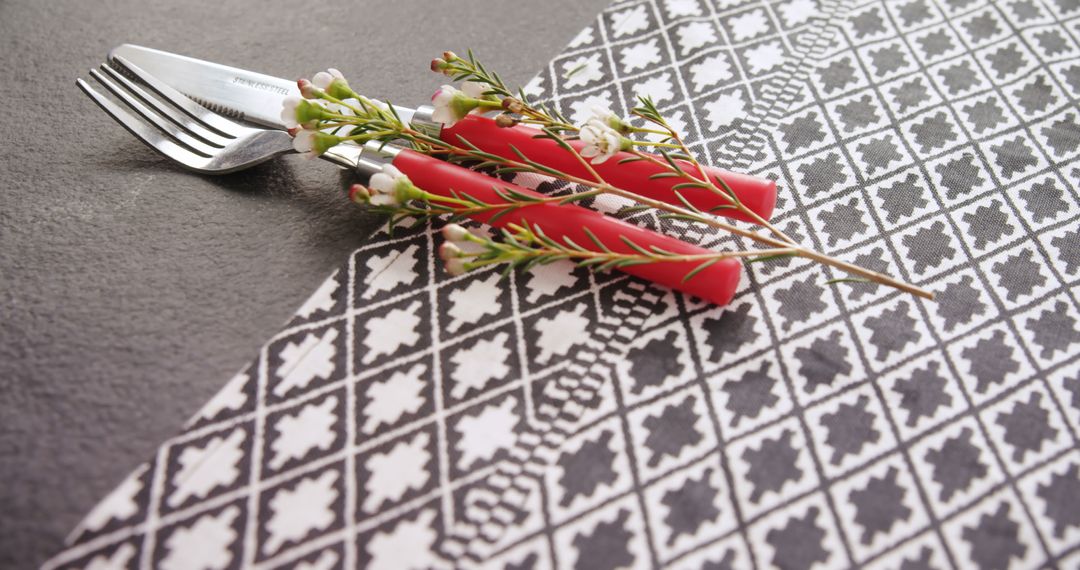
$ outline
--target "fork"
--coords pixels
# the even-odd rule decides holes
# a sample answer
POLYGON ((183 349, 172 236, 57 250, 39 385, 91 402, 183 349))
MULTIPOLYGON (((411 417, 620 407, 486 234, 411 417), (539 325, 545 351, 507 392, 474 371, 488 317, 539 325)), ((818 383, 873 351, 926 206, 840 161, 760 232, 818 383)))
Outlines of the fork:
POLYGON ((76 80, 77 86, 100 107, 128 131, 157 152, 191 170, 207 174, 224 174, 238 171, 294 151, 291 137, 286 131, 241 125, 207 109, 122 57, 115 57, 114 61, 145 85, 154 96, 105 62, 97 69, 90 70, 89 75, 127 107, 121 106, 80 78, 76 80))

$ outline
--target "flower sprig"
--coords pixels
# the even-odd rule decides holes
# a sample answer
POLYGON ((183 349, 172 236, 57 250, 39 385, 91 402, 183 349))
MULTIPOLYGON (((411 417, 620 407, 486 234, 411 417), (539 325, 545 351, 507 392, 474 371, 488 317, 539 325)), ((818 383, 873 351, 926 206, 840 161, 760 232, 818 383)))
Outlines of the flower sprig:
POLYGON ((507 112, 506 116, 517 115, 521 118, 503 124, 507 126, 520 122, 545 126, 557 132, 576 132, 579 128, 563 115, 544 104, 532 105, 522 87, 514 90, 507 86, 498 73, 489 71, 475 56, 470 49, 465 59, 450 51, 443 52, 442 56, 431 61, 431 70, 444 74, 453 80, 473 83, 486 86, 485 95, 496 97, 501 101, 502 108, 507 112))
POLYGON ((299 79, 298 86, 302 97, 287 97, 283 104, 281 118, 294 136, 294 149, 311 157, 319 156, 334 146, 344 143, 363 144, 370 141, 388 142, 401 138, 406 130, 406 125, 392 105, 375 101, 355 91, 339 71, 332 68, 327 71, 316 74, 311 80, 299 79))
POLYGON ((393 165, 384 165, 381 172, 372 175, 367 185, 355 184, 350 188, 349 197, 354 203, 369 205, 374 212, 388 215, 388 228, 391 232, 395 226, 406 219, 428 219, 445 216, 450 222, 460 221, 471 216, 485 215, 489 225, 524 207, 548 204, 566 205, 599 195, 599 191, 586 191, 564 196, 538 196, 526 194, 509 187, 493 183, 491 189, 500 201, 492 202, 481 200, 468 193, 451 190, 445 195, 428 192, 416 186, 393 165))
MULTIPOLYGON (((657 128, 628 127, 629 123, 604 110, 594 111, 594 116, 581 127, 571 124, 565 116, 542 105, 531 105, 520 89, 515 96, 498 75, 487 70, 470 51, 467 60, 448 52, 432 62, 432 69, 485 88, 469 87, 473 94, 447 91, 446 107, 458 120, 466 113, 499 108, 515 122, 524 122, 540 128, 537 137, 549 139, 574 156, 586 174, 574 175, 535 161, 511 145, 514 157, 503 156, 483 150, 461 136, 450 142, 429 134, 425 129, 404 124, 391 106, 377 104, 352 90, 343 78, 332 75, 325 88, 301 82, 301 92, 322 109, 297 106, 294 121, 303 129, 324 133, 312 135, 311 152, 317 152, 331 142, 403 141, 419 152, 493 168, 496 173, 527 172, 553 176, 587 188, 586 195, 611 194, 637 202, 642 206, 660 210, 663 217, 680 219, 723 230, 760 243, 766 248, 755 253, 763 258, 802 257, 833 267, 860 279, 892 287, 932 300, 932 292, 800 245, 741 202, 722 177, 712 175, 694 156, 678 132, 667 122, 651 100, 643 97, 631 113, 657 128), (621 162, 648 161, 659 169, 651 178, 673 178, 672 190, 682 205, 669 204, 608 183, 595 167, 621 152, 629 153, 621 162), (703 189, 723 197, 727 203, 715 209, 736 209, 769 230, 769 235, 743 228, 715 218, 716 211, 702 211, 685 198, 682 192, 692 188, 703 189), (633 141, 632 135, 643 132, 662 135, 664 142, 633 141), (323 131, 348 125, 354 128, 346 135, 328 139, 323 131), (645 153, 637 147, 650 145, 658 150, 658 154, 645 153), (580 139, 580 149, 569 143, 580 139)), ((435 212, 446 213, 456 208, 430 200, 420 208, 401 202, 379 206, 392 209, 391 216, 417 215, 430 216, 435 212)), ((529 201, 511 195, 504 205, 470 203, 469 208, 514 208, 529 201)))
POLYGON ((506 85, 497 73, 489 71, 469 49, 465 59, 450 51, 444 52, 443 57, 432 60, 431 69, 450 77, 455 81, 463 81, 465 85, 472 84, 485 86, 484 96, 501 98, 504 114, 497 119, 511 118, 501 122, 502 127, 520 123, 531 124, 571 136, 584 130, 588 127, 606 127, 622 137, 620 144, 625 145, 655 146, 667 144, 667 132, 634 126, 607 108, 596 106, 591 109, 593 115, 583 126, 575 125, 561 113, 544 104, 532 104, 522 88, 513 90, 506 85), (636 133, 662 135, 660 141, 637 141, 626 137, 636 133))
POLYGON ((525 222, 521 224, 511 223, 499 229, 500 241, 476 234, 455 223, 444 226, 442 232, 445 240, 438 253, 450 274, 459 275, 472 270, 494 265, 504 265, 503 276, 516 269, 527 271, 537 266, 561 260, 571 260, 579 266, 603 272, 609 270, 654 263, 696 263, 697 265, 682 277, 682 282, 687 282, 706 268, 724 259, 757 256, 767 253, 759 250, 745 251, 712 252, 699 254, 679 254, 667 251, 657 246, 645 248, 626 237, 621 237, 621 241, 632 249, 633 253, 615 252, 585 226, 583 230, 594 249, 582 247, 567 235, 558 240, 548 236, 539 225, 525 222))

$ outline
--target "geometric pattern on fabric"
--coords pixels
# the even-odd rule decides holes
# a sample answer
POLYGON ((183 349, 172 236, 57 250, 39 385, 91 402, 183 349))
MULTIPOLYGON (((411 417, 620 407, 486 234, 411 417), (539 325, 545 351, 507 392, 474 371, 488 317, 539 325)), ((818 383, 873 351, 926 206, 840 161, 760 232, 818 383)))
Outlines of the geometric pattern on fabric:
MULTIPOLYGON (((598 104, 626 113, 637 95, 650 95, 707 163, 777 179, 780 190, 775 225, 811 246, 929 288, 939 295, 935 303, 860 283, 825 284, 841 274, 797 259, 749 265, 732 305, 720 308, 616 274, 595 274, 560 263, 500 280, 494 271, 448 277, 435 257, 439 228, 419 226, 371 237, 189 424, 90 512, 47 568, 428 567, 567 568, 680 567, 737 568, 1016 568, 1080 564, 1080 229, 1080 5, 1071 0, 837 0, 629 0, 611 4, 526 89, 580 121, 598 104)), ((632 220, 710 247, 753 248, 741 239, 638 213, 632 220)), ((550 191, 570 191, 557 182, 522 176, 516 182, 550 191)), ((613 213, 625 204, 601 198, 589 205, 613 213)))

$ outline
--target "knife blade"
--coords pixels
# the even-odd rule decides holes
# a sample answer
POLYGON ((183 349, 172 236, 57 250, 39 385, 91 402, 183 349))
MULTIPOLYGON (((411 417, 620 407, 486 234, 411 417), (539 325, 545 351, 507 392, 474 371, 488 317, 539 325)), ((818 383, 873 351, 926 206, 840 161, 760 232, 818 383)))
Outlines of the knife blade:
MULTIPOLYGON (((131 44, 122 44, 109 52, 110 59, 120 55, 211 110, 236 118, 283 130, 287 129, 280 117, 283 101, 288 96, 301 96, 295 81, 159 50, 131 44)), ((410 122, 414 110, 394 105, 403 121, 410 122)))

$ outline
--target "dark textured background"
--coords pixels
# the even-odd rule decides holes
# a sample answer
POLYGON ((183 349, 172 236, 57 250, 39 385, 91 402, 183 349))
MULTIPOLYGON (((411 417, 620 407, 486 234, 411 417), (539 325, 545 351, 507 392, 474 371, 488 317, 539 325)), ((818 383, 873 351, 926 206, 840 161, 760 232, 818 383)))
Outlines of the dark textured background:
POLYGON ((116 0, 105 2, 0 0, 0 97, 6 112, 0 123, 0 487, 0 568, 34 567, 55 551, 82 515, 202 405, 372 229, 374 222, 339 198, 349 179, 330 165, 288 157, 247 172, 219 178, 198 177, 173 167, 122 130, 78 91, 73 82, 118 43, 129 42, 183 53, 287 77, 306 75, 327 66, 339 67, 367 93, 404 103, 418 103, 441 82, 426 66, 441 50, 471 47, 511 82, 524 82, 558 51, 608 0, 560 0, 541 3, 479 2, 325 2, 301 6, 294 2, 154 1, 116 0))

